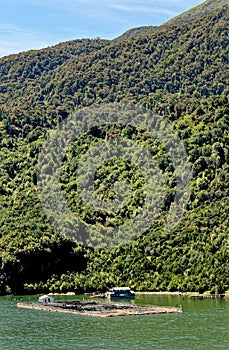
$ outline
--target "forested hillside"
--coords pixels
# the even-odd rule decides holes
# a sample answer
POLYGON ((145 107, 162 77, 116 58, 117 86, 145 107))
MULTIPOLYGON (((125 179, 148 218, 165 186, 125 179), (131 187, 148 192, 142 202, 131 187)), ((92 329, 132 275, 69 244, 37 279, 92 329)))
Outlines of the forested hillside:
POLYGON ((229 115, 228 92, 229 75, 228 66, 228 7, 225 6, 191 20, 172 23, 152 31, 146 30, 145 35, 137 31, 118 40, 86 39, 64 43, 44 50, 27 52, 0 59, 0 197, 0 242, 1 292, 11 291, 15 293, 49 291, 88 291, 96 289, 105 289, 113 285, 129 285, 136 290, 166 290, 224 292, 228 288, 228 251, 229 237, 228 212, 229 164, 228 133, 229 115), (47 217, 40 202, 37 186, 38 157, 49 130, 54 128, 75 109, 110 102, 124 102, 131 111, 134 104, 143 106, 168 119, 184 143, 192 173, 191 194, 184 214, 178 225, 168 232, 163 229, 167 213, 174 200, 177 185, 174 179, 174 170, 164 148, 153 137, 142 130, 116 126, 114 131, 109 129, 89 130, 70 147, 62 166, 62 187, 71 209, 87 223, 101 226, 108 222, 112 226, 124 224, 144 202, 144 182, 140 172, 123 160, 107 163, 98 171, 96 182, 98 197, 107 200, 113 195, 110 189, 115 181, 125 178, 130 184, 134 194, 126 207, 115 217, 96 212, 81 202, 74 173, 80 157, 96 142, 106 139, 111 132, 113 137, 119 135, 149 147, 166 180, 164 205, 160 216, 147 231, 128 245, 106 249, 87 247, 57 232, 47 217))
POLYGON ((217 9, 223 8, 225 5, 225 7, 229 5, 229 1, 227 0, 217 0, 219 1, 211 0, 205 0, 204 2, 197 6, 187 11, 182 14, 175 17, 165 23, 165 25, 169 25, 177 23, 185 22, 198 18, 202 17, 207 14, 217 9))

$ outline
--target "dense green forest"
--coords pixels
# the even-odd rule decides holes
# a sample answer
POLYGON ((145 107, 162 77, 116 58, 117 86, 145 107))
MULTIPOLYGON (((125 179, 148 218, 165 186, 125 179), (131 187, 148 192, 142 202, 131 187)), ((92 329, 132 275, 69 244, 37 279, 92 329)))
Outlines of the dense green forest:
MULTIPOLYGON (((228 86, 228 6, 221 7, 197 16, 198 10, 194 10, 194 21, 191 15, 188 21, 175 21, 159 27, 137 29, 112 41, 98 39, 84 39, 67 42, 43 50, 27 52, 0 58, 0 197, 0 267, 1 277, 0 292, 29 293, 48 291, 54 292, 103 290, 114 285, 128 285, 137 290, 148 290, 191 291, 221 293, 228 289, 229 251, 228 195, 229 183, 229 147, 228 137, 229 115, 228 86), (70 209, 86 223, 96 228, 106 225, 114 227, 127 223, 143 205, 145 184, 141 171, 123 159, 114 159, 103 164, 96 173, 95 186, 97 195, 103 202, 113 198, 112 185, 117 181, 129 181, 132 194, 128 202, 117 215, 95 211, 83 202, 78 192, 75 172, 80 159, 93 145, 118 136, 149 148, 165 179, 163 189, 165 194, 160 216, 153 221, 151 227, 128 244, 110 248, 94 247, 73 240, 53 226, 41 204, 38 189, 38 162, 40 153, 50 130, 56 128, 67 116, 93 104, 124 103, 129 113, 133 113, 136 105, 140 105, 167 119, 184 144, 192 177, 189 200, 179 223, 170 230, 164 230, 167 213, 174 201, 177 185, 175 173, 170 159, 163 144, 140 128, 116 125, 109 125, 87 131, 68 147, 61 169, 61 187, 70 209)), ((47 158, 45 169, 48 177, 53 163, 47 158)))

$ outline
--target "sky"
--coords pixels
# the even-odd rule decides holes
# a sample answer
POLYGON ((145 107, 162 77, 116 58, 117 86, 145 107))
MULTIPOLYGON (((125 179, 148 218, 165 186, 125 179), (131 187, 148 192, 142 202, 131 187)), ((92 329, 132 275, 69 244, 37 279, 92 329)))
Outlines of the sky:
POLYGON ((60 42, 81 38, 94 38, 98 37, 108 39, 112 39, 120 35, 129 29, 136 27, 147 25, 160 25, 175 16, 203 2, 203 0, 99 0, 5 0, 1 2, 0 11, 0 57, 15 53, 32 49, 38 49, 51 46, 60 42))

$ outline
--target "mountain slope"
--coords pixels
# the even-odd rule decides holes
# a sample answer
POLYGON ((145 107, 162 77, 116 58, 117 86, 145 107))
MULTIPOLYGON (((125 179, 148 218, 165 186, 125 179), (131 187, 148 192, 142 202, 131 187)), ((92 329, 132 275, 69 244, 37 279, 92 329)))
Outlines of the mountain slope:
POLYGON ((142 27, 138 27, 127 30, 127 31, 118 37, 112 40, 113 42, 123 40, 135 39, 138 37, 144 37, 153 33, 159 29, 161 27, 155 26, 140 26, 142 27))
POLYGON ((176 24, 180 24, 183 22, 187 23, 195 19, 199 19, 212 12, 217 9, 221 9, 226 6, 229 6, 229 0, 207 0, 201 4, 177 16, 166 22, 160 26, 143 26, 131 29, 127 31, 122 35, 113 40, 115 41, 120 40, 124 40, 133 39, 137 37, 142 37, 147 36, 151 34, 160 29, 164 26, 168 26, 176 24))
POLYGON ((220 9, 226 6, 229 6, 229 0, 206 0, 201 4, 173 18, 164 24, 165 25, 169 25, 176 24, 184 22, 193 21, 191 20, 197 19, 204 16, 209 13, 215 11, 216 9, 220 9))
MULTIPOLYGON (((95 289, 105 289, 112 285, 128 284, 139 290, 182 290, 224 292, 227 287, 228 273, 228 207, 229 169, 228 128, 229 112, 228 89, 228 7, 212 12, 201 18, 188 22, 159 28, 156 32, 141 37, 137 36, 124 41, 82 40, 61 44, 53 48, 6 57, 0 60, 0 160, 0 210, 0 239, 1 287, 3 292, 9 287, 12 292, 65 291, 71 289, 77 291, 87 291, 95 289), (149 135, 140 130, 117 126, 117 132, 123 137, 127 135, 133 141, 149 147, 165 178, 164 190, 165 198, 161 215, 143 235, 128 245, 111 249, 93 249, 79 245, 55 231, 42 208, 37 191, 37 166, 39 153, 49 130, 53 128, 73 110, 103 102, 126 102, 130 112, 134 102, 145 106, 163 115, 169 120, 184 142, 192 172, 191 196, 183 217, 179 225, 169 232, 164 231, 164 221, 170 206, 173 202, 177 184, 171 162, 164 148, 149 135)), ((97 195, 105 201, 113 197, 111 189, 115 182, 125 180, 131 184, 134 194, 117 217, 94 211, 82 202, 77 192, 75 169, 82 154, 91 146, 106 139, 111 129, 90 130, 68 149, 61 170, 61 184, 71 210, 89 224, 100 226, 104 224, 117 225, 126 221, 143 203, 144 185, 141 175, 122 160, 116 163, 107 163, 98 170, 96 181, 97 195)), ((48 175, 52 165, 47 161, 46 167, 48 175)))
POLYGON ((86 105, 96 102, 108 102, 113 100, 113 94, 116 100, 131 99, 139 100, 153 93, 169 93, 174 94, 178 93, 196 95, 206 96, 222 93, 227 87, 228 77, 227 73, 228 55, 228 10, 217 11, 203 18, 184 25, 167 28, 163 28, 147 37, 128 40, 124 42, 113 42, 106 44, 104 48, 89 55, 84 53, 79 56, 64 61, 63 65, 49 70, 43 74, 25 73, 24 62, 28 60, 28 66, 33 68, 36 59, 38 66, 42 65, 37 57, 19 56, 21 61, 16 60, 12 63, 9 59, 2 60, 2 65, 0 83, 0 103, 8 107, 16 106, 22 108, 28 104, 33 108, 55 108, 63 105, 74 107, 80 104, 86 105), (14 74, 9 75, 5 67, 10 67, 14 74), (97 94, 97 85, 101 86, 97 94))

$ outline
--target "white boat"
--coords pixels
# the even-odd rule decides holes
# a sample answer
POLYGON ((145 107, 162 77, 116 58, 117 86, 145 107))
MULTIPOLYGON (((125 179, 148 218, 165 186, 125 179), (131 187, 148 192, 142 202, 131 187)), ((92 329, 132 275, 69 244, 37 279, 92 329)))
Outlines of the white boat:
POLYGON ((54 298, 48 295, 42 295, 44 296, 40 296, 38 299, 38 302, 41 303, 45 303, 45 304, 54 302, 54 298))

